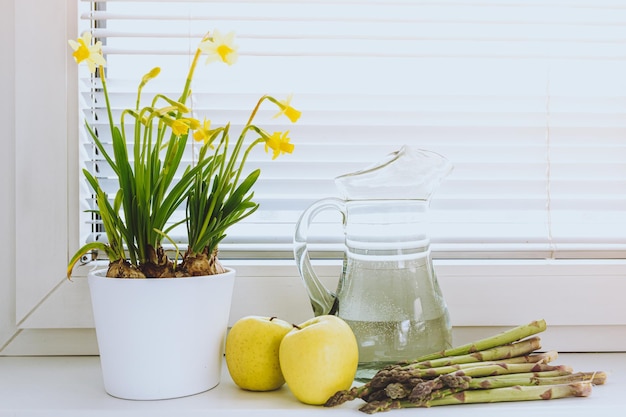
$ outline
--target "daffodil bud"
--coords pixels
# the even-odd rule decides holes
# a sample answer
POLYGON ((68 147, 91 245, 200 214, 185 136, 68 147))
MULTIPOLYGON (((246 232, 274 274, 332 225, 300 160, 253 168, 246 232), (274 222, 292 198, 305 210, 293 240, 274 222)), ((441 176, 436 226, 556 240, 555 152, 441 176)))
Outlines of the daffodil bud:
POLYGON ((160 73, 160 67, 155 67, 143 76, 141 83, 139 87, 140 88, 141 88, 151 80, 158 76, 160 73))

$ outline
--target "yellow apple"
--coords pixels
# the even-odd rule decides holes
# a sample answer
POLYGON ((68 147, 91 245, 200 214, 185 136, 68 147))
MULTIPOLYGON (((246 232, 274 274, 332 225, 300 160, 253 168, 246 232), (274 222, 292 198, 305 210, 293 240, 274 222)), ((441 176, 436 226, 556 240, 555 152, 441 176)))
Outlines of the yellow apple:
POLYGON ((225 346, 225 356, 227 367, 231 377, 237 386, 243 389, 254 391, 270 391, 280 388, 285 382, 279 363, 279 346, 284 336, 292 329, 294 325, 275 317, 247 316, 238 320, 227 334, 225 346))
POLYGON ((358 365, 358 347, 356 339, 349 325, 339 317, 330 315, 323 315, 308 320, 301 324, 294 327, 282 340, 279 355, 281 368, 288 387, 297 399, 306 404, 319 405, 323 404, 334 394, 338 391, 351 388, 358 365))

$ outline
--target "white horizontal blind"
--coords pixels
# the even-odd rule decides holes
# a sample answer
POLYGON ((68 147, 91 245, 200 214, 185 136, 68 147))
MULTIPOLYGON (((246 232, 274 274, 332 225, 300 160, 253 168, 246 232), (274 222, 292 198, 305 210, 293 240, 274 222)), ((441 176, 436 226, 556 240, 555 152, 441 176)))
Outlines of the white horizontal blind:
MULTIPOLYGON (((116 109, 132 106, 138 80, 155 65, 163 71, 147 88, 178 95, 195 45, 207 30, 235 31, 241 59, 232 67, 214 64, 197 68, 191 101, 196 118, 208 117, 218 126, 230 121, 235 129, 244 123, 257 99, 266 92, 280 99, 294 93, 293 105, 303 112, 300 121, 293 126, 284 118, 272 119, 275 109, 266 107, 256 121, 271 131, 289 131, 296 150, 273 161, 259 148, 251 157, 251 166, 263 169, 255 194, 261 209, 232 230, 221 248, 223 256, 265 256, 290 257, 292 232, 298 216, 313 200, 337 195, 332 178, 367 166, 406 144, 435 151, 450 159, 455 168, 432 199, 434 256, 442 258, 482 257, 550 258, 587 257, 606 258, 626 256, 626 6, 623 1, 591 0, 560 1, 540 0, 378 1, 374 0, 302 1, 107 1, 82 1, 82 26, 105 44, 108 83, 116 109)), ((96 124, 103 139, 108 135, 102 100, 87 73, 82 73, 84 114, 96 124)), ((320 253, 340 241, 339 217, 321 215, 314 240, 320 253)), ((102 177, 111 176, 85 136, 83 162, 102 177)), ((84 235, 95 236, 88 221, 84 235)), ((109 179, 111 196, 115 190, 114 178, 109 179)), ((86 202, 91 194, 85 186, 86 202)))

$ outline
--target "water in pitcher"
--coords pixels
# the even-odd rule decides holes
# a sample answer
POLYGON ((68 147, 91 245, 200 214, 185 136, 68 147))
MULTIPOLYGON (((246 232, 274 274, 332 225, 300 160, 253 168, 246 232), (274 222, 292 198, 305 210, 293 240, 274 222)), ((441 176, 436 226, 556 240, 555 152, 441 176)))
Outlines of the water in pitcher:
POLYGON ((450 333, 445 330, 448 326, 448 317, 444 314, 436 319, 420 321, 413 320, 381 322, 344 320, 351 326, 359 345, 359 364, 355 380, 365 382, 370 380, 378 370, 398 362, 398 354, 405 360, 410 360, 426 354, 441 350, 442 346, 451 347, 450 333))
POLYGON ((385 366, 402 361, 415 359, 420 356, 451 347, 452 343, 449 318, 443 297, 440 291, 427 253, 416 251, 398 251, 393 255, 374 250, 358 251, 353 248, 347 255, 344 265, 344 278, 340 284, 341 290, 338 295, 336 314, 345 320, 351 327, 357 340, 359 349, 359 366, 356 379, 362 381, 370 379, 377 371, 385 366), (358 280, 350 276, 358 273, 358 280))

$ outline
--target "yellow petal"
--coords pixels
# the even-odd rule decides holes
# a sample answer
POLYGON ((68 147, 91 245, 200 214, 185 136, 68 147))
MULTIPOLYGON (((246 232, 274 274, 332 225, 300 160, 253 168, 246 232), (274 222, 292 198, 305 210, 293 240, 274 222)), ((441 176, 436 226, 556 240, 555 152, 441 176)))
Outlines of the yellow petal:
POLYGON ((300 118, 301 114, 301 112, 290 106, 287 106, 284 111, 284 114, 289 118, 291 122, 295 123, 300 118))
POLYGON ((179 136, 187 133, 189 129, 189 126, 184 122, 180 120, 173 120, 171 124, 171 127, 174 134, 179 136))

